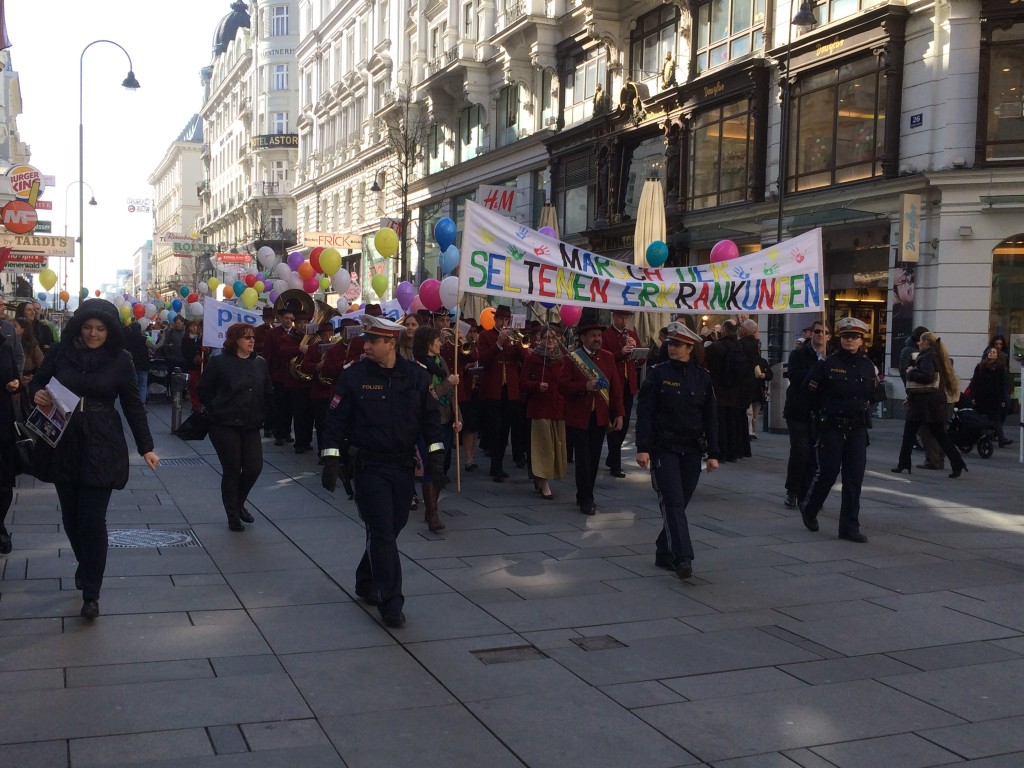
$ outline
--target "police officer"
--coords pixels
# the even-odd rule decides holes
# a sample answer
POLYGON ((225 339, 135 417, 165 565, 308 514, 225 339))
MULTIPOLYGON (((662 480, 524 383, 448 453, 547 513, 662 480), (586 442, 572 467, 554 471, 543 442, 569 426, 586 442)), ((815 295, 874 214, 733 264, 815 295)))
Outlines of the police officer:
POLYGON ((447 485, 443 471, 444 449, 436 401, 429 392, 429 376, 423 368, 397 355, 396 342, 404 327, 382 317, 363 316, 363 359, 345 368, 337 378, 327 418, 322 479, 323 488, 334 492, 340 472, 352 477, 355 485, 355 502, 366 529, 366 548, 356 571, 355 594, 369 604, 378 606, 384 625, 396 628, 404 626, 402 577, 396 538, 408 521, 415 480, 415 452, 418 436, 425 435, 429 472, 440 489, 447 485))
POLYGON ((698 483, 703 455, 707 453, 707 470, 712 472, 719 467, 717 407, 709 373, 698 362, 704 344, 702 338, 681 322, 673 322, 667 328, 668 361, 654 367, 644 381, 638 394, 636 430, 637 462, 641 468, 651 467, 653 487, 658 496, 663 518, 663 528, 657 539, 655 565, 675 571, 680 580, 691 577, 694 554, 685 511, 698 483))
POLYGON ((816 446, 817 470, 800 508, 804 524, 811 532, 819 529, 817 517, 841 469, 842 473, 842 498, 838 534, 838 538, 865 544, 868 538, 859 529, 859 501, 866 464, 867 430, 870 425, 870 407, 881 387, 874 365, 862 353, 863 339, 869 328, 864 322, 852 317, 845 317, 838 321, 835 327, 840 340, 840 349, 814 366, 804 382, 818 426, 818 436, 816 446))

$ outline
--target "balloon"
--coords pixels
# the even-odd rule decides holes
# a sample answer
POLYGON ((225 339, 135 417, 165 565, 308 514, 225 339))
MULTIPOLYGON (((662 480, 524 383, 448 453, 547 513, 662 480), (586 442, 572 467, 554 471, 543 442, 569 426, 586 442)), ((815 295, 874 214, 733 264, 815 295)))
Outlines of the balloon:
POLYGON ((203 295, 208 295, 210 288, 208 284, 200 282, 197 286, 197 290, 198 294, 203 295))
POLYGON ((721 240, 712 247, 710 254, 710 259, 711 263, 716 263, 733 259, 739 257, 739 249, 733 241, 729 240, 721 240))
POLYGON ((39 282, 45 291, 49 291, 56 285, 58 278, 57 274, 53 270, 46 268, 39 273, 39 282))
POLYGON ((174 299, 171 303, 171 308, 176 312, 180 312, 183 305, 180 299, 174 299))
POLYGON ((371 280, 371 286, 379 298, 383 297, 387 290, 388 284, 388 278, 383 274, 375 274, 371 280))
POLYGON ((458 292, 459 278, 453 275, 450 275, 441 281, 438 292, 443 307, 452 307, 457 305, 458 301, 458 292))
POLYGON ((70 299, 70 294, 66 290, 62 290, 59 294, 60 300, 66 303, 70 299))
POLYGON ((184 298, 187 298, 191 291, 188 286, 182 285, 179 290, 180 295, 184 298))
POLYGON ((196 318, 202 318, 204 314, 204 308, 201 302, 195 302, 189 306, 189 311, 192 316, 196 318))
POLYGON ((80 299, 84 299, 88 298, 89 294, 89 290, 87 288, 83 287, 80 290, 80 299))
MULTIPOLYGON (((351 284, 351 276, 348 271, 339 269, 335 274, 331 276, 331 283, 335 292, 340 293, 345 293, 349 288, 351 284)), ((321 259, 321 263, 323 263, 324 257, 322 254, 321 259)))
POLYGON ((326 248, 319 256, 319 263, 323 273, 329 276, 335 275, 341 269, 342 259, 340 254, 336 249, 330 248, 326 248))
POLYGON ((456 237, 457 231, 455 223, 449 218, 443 216, 434 226, 434 238, 442 252, 447 250, 454 242, 456 237))
POLYGON ((246 286, 244 282, 240 280, 236 280, 232 285, 233 294, 236 296, 240 296, 247 286, 246 286))
POLYGON ((461 257, 458 249, 453 244, 440 254, 439 261, 442 273, 446 275, 453 273, 458 266, 461 257))
POLYGON ((315 293, 320 287, 319 280, 315 276, 311 276, 303 281, 302 288, 306 293, 315 293))
POLYGON ((393 230, 389 228, 382 228, 374 235, 374 247, 383 257, 388 258, 394 256, 398 249, 399 243, 399 239, 397 233, 393 230))
POLYGON ((408 281, 401 281, 397 287, 396 292, 396 297, 404 312, 405 310, 407 313, 416 295, 416 289, 414 285, 408 281))
POLYGON ((144 305, 137 303, 132 308, 132 313, 136 319, 140 319, 144 318, 146 313, 146 309, 144 305))
POLYGON ((563 305, 559 310, 562 323, 570 327, 575 326, 581 318, 582 314, 582 308, 577 306, 563 305))
POLYGON ((287 280, 277 279, 273 281, 273 290, 279 294, 283 292, 288 289, 289 285, 287 280))
POLYGON ((131 311, 130 307, 126 304, 122 304, 119 309, 119 313, 122 318, 127 318, 131 316, 131 311))
POLYGON ((219 287, 220 283, 219 279, 215 277, 210 277, 207 282, 207 286, 210 291, 215 291, 219 287))
POLYGON ((266 285, 264 281, 260 280, 256 280, 252 287, 259 293, 264 293, 266 290, 266 285))
POLYGON ((442 304, 441 298, 439 294, 440 282, 432 278, 428 278, 421 283, 419 290, 419 296, 425 308, 433 312, 437 311, 441 308, 442 304))
POLYGON ((541 302, 540 301, 541 306, 545 308, 546 309, 551 309, 555 307, 556 305, 555 303, 541 302))
POLYGON ((36 296, 37 298, 40 302, 44 300, 45 300, 47 294, 44 292, 38 292, 36 296))
POLYGON ((649 266, 656 268, 661 267, 667 260, 669 253, 668 247, 663 241, 655 240, 648 245, 646 249, 646 258, 649 266))
POLYGON ((310 252, 309 261, 315 272, 319 273, 324 271, 319 258, 325 249, 321 247, 316 247, 310 252))
POLYGON ((287 280, 292 273, 292 269, 287 263, 280 263, 274 269, 274 275, 280 279, 287 280))
POLYGON ((486 330, 491 330, 494 326, 494 321, 495 309, 492 307, 488 307, 481 311, 479 318, 479 324, 486 330))
POLYGON ((150 325, 151 321, 145 317, 137 319, 137 321, 142 331, 145 331, 148 326, 150 325))
POLYGON ((276 303, 279 297, 279 293, 275 290, 271 290, 268 294, 268 298, 271 304, 276 303))
POLYGON ((537 231, 541 234, 551 238, 557 238, 557 233, 553 228, 548 226, 544 226, 537 231))
POLYGON ((246 287, 252 287, 256 284, 256 279, 255 275, 250 273, 245 275, 242 279, 246 287))
POLYGON ((303 280, 296 272, 292 272, 287 279, 288 287, 290 289, 303 290, 303 280))
POLYGON ((94 292, 95 297, 100 297, 101 295, 101 291, 97 289, 94 292))
POLYGON ((257 252, 256 256, 260 264, 268 268, 277 262, 277 255, 273 248, 266 246, 262 246, 257 252))
POLYGON ((300 278, 301 278, 306 282, 316 274, 312 265, 308 262, 302 262, 296 270, 300 278))
POLYGON ((190 293, 186 300, 189 304, 197 302, 200 298, 198 293, 190 293))
POLYGON ((121 296, 117 296, 111 299, 110 299, 108 294, 108 298, 119 310, 122 305, 126 304, 125 303, 125 299, 121 296))
POLYGON ((258 293, 251 287, 247 287, 242 293, 240 297, 240 301, 245 308, 252 309, 258 299, 258 293))
POLYGON ((235 296, 232 286, 225 284, 223 288, 223 297, 225 300, 229 300, 235 296))
POLYGON ((413 300, 408 309, 407 312, 411 313, 415 313, 426 308, 423 303, 418 294, 413 300))
POLYGON ((331 281, 329 277, 325 276, 321 276, 318 280, 320 289, 326 292, 331 288, 331 281))
POLYGON ((293 271, 297 270, 300 264, 302 264, 305 260, 301 252, 295 251, 289 254, 287 262, 288 267, 293 271))

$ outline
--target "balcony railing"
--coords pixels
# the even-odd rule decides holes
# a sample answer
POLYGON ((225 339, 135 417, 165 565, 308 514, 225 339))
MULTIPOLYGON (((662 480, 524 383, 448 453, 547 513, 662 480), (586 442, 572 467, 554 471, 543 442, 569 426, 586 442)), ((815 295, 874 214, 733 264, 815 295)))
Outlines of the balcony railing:
POLYGON ((504 13, 504 26, 509 26, 526 15, 526 4, 525 0, 516 0, 515 2, 511 2, 506 5, 504 13))

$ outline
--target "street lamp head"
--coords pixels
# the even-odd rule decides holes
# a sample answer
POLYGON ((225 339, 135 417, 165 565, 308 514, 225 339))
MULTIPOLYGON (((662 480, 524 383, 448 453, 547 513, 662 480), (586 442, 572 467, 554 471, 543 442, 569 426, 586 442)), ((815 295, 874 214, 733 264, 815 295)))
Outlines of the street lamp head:
POLYGON ((98 205, 98 204, 94 196, 92 196, 88 203, 90 206, 94 206, 98 205))
POLYGON ((123 87, 132 91, 139 89, 141 86, 135 76, 133 71, 129 70, 128 74, 122 83, 123 87))
POLYGON ((798 28, 800 31, 805 32, 813 28, 817 24, 817 20, 814 14, 814 3, 810 0, 803 0, 797 14, 792 21, 792 25, 798 28))
POLYGON ((378 193, 382 191, 382 189, 376 177, 374 180, 370 188, 370 192, 378 193))

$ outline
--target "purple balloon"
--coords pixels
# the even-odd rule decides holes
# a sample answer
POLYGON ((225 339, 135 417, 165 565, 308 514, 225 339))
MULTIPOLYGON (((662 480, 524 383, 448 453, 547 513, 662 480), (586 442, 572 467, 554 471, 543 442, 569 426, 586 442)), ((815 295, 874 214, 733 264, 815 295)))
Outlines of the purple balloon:
POLYGON ((266 282, 266 277, 263 271, 256 273, 256 277, 257 281, 266 282))
POLYGON ((397 286, 396 293, 396 297, 403 311, 408 311, 417 292, 415 287, 410 281, 403 281, 397 286))
POLYGON ((554 229, 548 226, 544 226, 546 227, 542 227, 537 231, 541 234, 547 236, 551 238, 556 238, 557 234, 554 229))
POLYGON ((292 271, 297 271, 298 268, 305 260, 304 256, 300 252, 296 251, 289 254, 287 262, 292 271))
POLYGON ((279 297, 279 293, 275 290, 271 290, 268 295, 268 299, 272 304, 276 302, 279 297))

